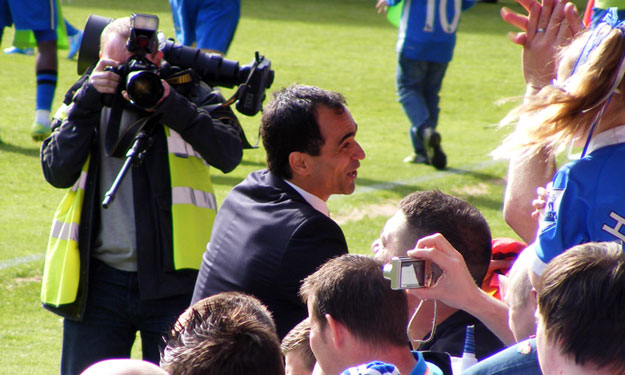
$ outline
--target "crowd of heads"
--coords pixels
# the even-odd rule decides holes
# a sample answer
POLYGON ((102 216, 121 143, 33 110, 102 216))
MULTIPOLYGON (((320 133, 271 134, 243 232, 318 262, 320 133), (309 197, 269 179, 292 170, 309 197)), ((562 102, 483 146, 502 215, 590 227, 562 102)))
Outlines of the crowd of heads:
MULTIPOLYGON (((86 370, 83 375, 98 375, 103 368, 110 374, 126 374, 113 369, 118 367, 139 368, 137 374, 197 375, 212 374, 285 374, 285 364, 292 374, 312 374, 315 363, 328 375, 359 363, 348 363, 350 354, 341 352, 340 338, 347 336, 365 348, 408 347, 407 327, 411 313, 405 291, 392 290, 382 273, 382 264, 397 256, 404 256, 423 237, 440 232, 460 253, 475 283, 480 286, 490 265, 492 237, 488 224, 479 210, 466 201, 435 190, 410 194, 399 202, 399 210, 386 224, 379 239, 372 246, 375 257, 349 254, 330 260, 302 281, 300 296, 308 307, 309 317, 294 328, 280 344, 270 312, 254 297, 239 293, 221 293, 199 301, 182 314, 168 335, 161 359, 160 368, 141 362, 102 362, 86 370)), ((615 345, 605 345, 606 338, 625 337, 625 255, 619 243, 589 243, 572 248, 551 261, 539 279, 534 296, 527 271, 521 266, 511 268, 504 296, 510 311, 510 327, 518 341, 536 332, 541 365, 547 366, 554 357, 583 367, 605 369, 615 373, 625 373, 625 341, 617 339, 615 345), (536 326, 531 319, 536 305, 536 326)), ((582 32, 558 56, 557 80, 512 113, 511 117, 532 116, 537 119, 532 126, 517 130, 505 141, 502 150, 521 149, 531 156, 544 148, 556 150, 580 134, 587 134, 608 96, 614 91, 625 92, 625 84, 614 77, 623 66, 625 43, 622 30, 606 27, 582 32), (600 42, 583 62, 579 58, 598 33, 603 33, 600 42)), ((295 151, 318 157, 326 141, 318 121, 320 108, 325 108, 340 116, 347 111, 344 96, 310 86, 294 85, 278 91, 265 108, 262 118, 261 135, 267 154, 267 169, 285 180, 294 177, 290 156, 295 151)), ((118 20, 109 25, 102 35, 102 45, 106 44, 111 32, 128 36, 128 20, 118 20)), ((615 101, 624 100, 617 94, 615 101)))

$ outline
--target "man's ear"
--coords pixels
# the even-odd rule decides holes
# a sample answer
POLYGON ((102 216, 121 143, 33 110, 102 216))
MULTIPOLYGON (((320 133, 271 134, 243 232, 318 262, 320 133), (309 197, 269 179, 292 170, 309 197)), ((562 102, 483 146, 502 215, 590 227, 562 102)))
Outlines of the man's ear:
POLYGON ((346 341, 348 332, 345 326, 340 322, 334 319, 330 314, 326 314, 324 317, 326 321, 326 324, 329 330, 330 335, 330 339, 331 339, 335 347, 340 347, 344 345, 346 341))
POLYGON ((309 174, 310 172, 309 170, 308 155, 302 152, 294 151, 289 154, 289 164, 292 172, 295 174, 304 176, 309 174))
POLYGON ((527 303, 529 303, 533 305, 535 310, 537 309, 537 291, 536 289, 532 287, 530 293, 529 297, 528 295, 527 303))

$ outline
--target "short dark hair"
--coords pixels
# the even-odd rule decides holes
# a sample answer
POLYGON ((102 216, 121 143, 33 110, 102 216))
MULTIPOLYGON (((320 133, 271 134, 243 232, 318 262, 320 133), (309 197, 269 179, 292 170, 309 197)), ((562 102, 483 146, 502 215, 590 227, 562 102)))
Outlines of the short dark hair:
POLYGON ((256 298, 238 292, 227 292, 211 296, 199 301, 182 314, 171 331, 161 355, 160 366, 171 375, 214 375, 263 374, 284 375, 284 365, 279 341, 271 315, 265 306, 256 298))
POLYGON ((274 92, 272 101, 264 108, 262 117, 261 130, 261 136, 267 155, 267 168, 274 174, 284 179, 289 179, 293 176, 289 163, 289 155, 293 152, 303 152, 315 156, 320 155, 320 150, 325 141, 321 133, 317 118, 317 110, 319 106, 324 106, 335 111, 339 114, 343 113, 346 103, 344 97, 338 93, 324 90, 314 86, 293 85, 274 92))
POLYGON ((549 262, 538 283, 538 294, 537 298, 538 310, 543 322, 547 341, 558 346, 563 355, 573 358, 578 365, 593 364, 600 368, 604 368, 615 374, 625 374, 625 320, 623 316, 625 309, 625 255, 621 245, 613 242, 598 242, 575 246, 561 254, 549 262))
POLYGON ((306 366, 312 373, 316 360, 314 354, 311 349, 309 341, 310 331, 310 318, 306 318, 289 331, 287 335, 282 339, 281 348, 284 357, 289 352, 297 352, 299 356, 301 356, 306 366))
POLYGON ((408 308, 406 295, 404 291, 390 289, 390 281, 383 278, 382 269, 382 263, 370 257, 353 254, 347 254, 330 260, 324 264, 314 273, 305 279, 300 290, 302 298, 312 304, 312 314, 311 319, 316 319, 323 329, 325 322, 325 315, 329 314, 336 320, 345 325, 353 335, 363 341, 372 345, 383 343, 400 346, 408 343, 407 331, 408 319, 408 308))
POLYGON ((405 233, 404 241, 409 241, 413 247, 418 239, 436 233, 441 233, 461 254, 476 284, 481 285, 488 269, 492 252, 492 239, 489 226, 485 218, 477 208, 464 200, 444 193, 437 190, 415 192, 403 198, 399 203, 399 207, 405 216, 408 223, 409 233, 405 233))

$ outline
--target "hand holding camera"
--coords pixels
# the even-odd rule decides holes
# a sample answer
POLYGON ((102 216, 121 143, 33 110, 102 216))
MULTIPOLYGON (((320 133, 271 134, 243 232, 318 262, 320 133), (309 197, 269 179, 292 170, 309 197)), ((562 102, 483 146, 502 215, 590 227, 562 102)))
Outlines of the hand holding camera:
POLYGON ((429 261, 439 267, 442 273, 430 288, 411 289, 407 292, 420 299, 425 300, 438 300, 451 307, 464 310, 470 310, 471 305, 481 298, 481 289, 477 286, 470 273, 462 255, 451 245, 443 235, 439 233, 422 238, 418 241, 415 249, 408 251, 408 256, 429 261))
POLYGON ((121 77, 117 74, 111 71, 108 67, 116 67, 120 64, 117 61, 105 58, 101 58, 89 78, 90 82, 99 93, 106 94, 115 94, 117 91, 121 77))

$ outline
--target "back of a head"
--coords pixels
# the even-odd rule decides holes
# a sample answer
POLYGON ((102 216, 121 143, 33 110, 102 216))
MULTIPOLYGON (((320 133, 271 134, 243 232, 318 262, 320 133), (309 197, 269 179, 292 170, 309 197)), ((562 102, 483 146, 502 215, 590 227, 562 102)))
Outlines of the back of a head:
POLYGON ((408 341, 406 330, 408 323, 408 309, 406 296, 404 291, 390 289, 390 282, 383 277, 382 270, 382 263, 370 257, 352 254, 348 254, 330 260, 323 265, 314 273, 306 278, 303 283, 300 292, 304 300, 312 304, 312 319, 318 320, 323 327, 325 323, 324 315, 329 314, 336 320, 345 325, 352 335, 367 343, 378 346, 386 344, 401 346, 406 345, 408 341))
POLYGON ((295 151, 307 153, 314 156, 319 155, 321 147, 324 142, 317 119, 317 107, 325 106, 340 113, 344 112, 345 99, 341 94, 321 89, 313 86, 292 85, 273 93, 273 98, 263 109, 261 132, 262 141, 267 154, 267 167, 271 172, 284 179, 288 179, 292 177, 288 159, 290 153, 295 151))
POLYGON ((436 233, 441 233, 462 255, 472 276, 478 285, 480 285, 488 269, 492 251, 492 241, 490 229, 484 217, 476 207, 461 199, 441 192, 437 190, 415 192, 405 197, 400 201, 399 206, 407 220, 409 233, 406 233, 402 242, 411 244, 411 249, 415 245, 418 239, 436 233))
POLYGON ((291 352, 296 354, 301 360, 302 364, 306 366, 307 370, 313 371, 316 360, 310 346, 309 340, 310 332, 310 319, 306 318, 292 328, 282 340, 281 347, 282 352, 285 357, 291 352))
POLYGON ((521 252, 510 269, 504 297, 505 302, 509 306, 518 307, 525 304, 532 290, 532 284, 530 281, 529 275, 527 272, 529 265, 532 260, 530 251, 524 251, 526 252, 521 252))
POLYGON ((80 374, 82 375, 168 375, 166 371, 154 364, 146 361, 131 359, 113 359, 109 360, 103 360, 92 365, 80 374))
POLYGON ((601 243, 589 243, 574 247, 550 261, 539 281, 538 289, 538 310, 542 321, 547 342, 558 347, 563 355, 574 360, 577 365, 593 365, 606 370, 613 374, 625 374, 625 320, 623 316, 625 309, 625 255, 620 244, 605 242, 601 243))
POLYGON ((520 253, 509 271, 508 276, 500 279, 500 287, 502 291, 503 300, 508 307, 509 326, 514 335, 516 341, 521 341, 535 334, 536 330, 536 326, 535 311, 536 305, 534 297, 530 298, 532 291, 532 287, 528 272, 528 268, 533 258, 532 252, 535 251, 531 248, 520 253))
POLYGON ((270 313, 256 298, 240 293, 228 292, 218 294, 199 301, 188 310, 182 314, 171 333, 161 357, 161 367, 171 375, 236 375, 240 374, 275 375, 284 375, 284 369, 280 345, 270 313))

